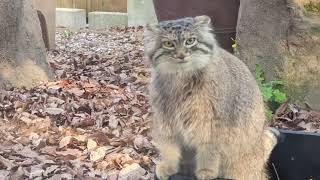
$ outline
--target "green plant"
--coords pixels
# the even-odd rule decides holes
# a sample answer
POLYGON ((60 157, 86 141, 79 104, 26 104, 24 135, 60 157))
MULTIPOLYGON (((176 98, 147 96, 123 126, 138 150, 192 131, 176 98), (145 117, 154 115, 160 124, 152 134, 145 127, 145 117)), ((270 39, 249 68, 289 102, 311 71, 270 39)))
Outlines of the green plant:
POLYGON ((304 7, 307 11, 316 13, 320 14, 320 2, 312 2, 312 1, 304 5, 304 7))
POLYGON ((69 30, 65 30, 63 33, 63 37, 65 38, 69 38, 72 34, 73 33, 69 30))
POLYGON ((263 99, 267 106, 266 113, 268 118, 271 119, 273 114, 278 107, 283 103, 287 101, 287 97, 285 92, 283 90, 283 81, 279 80, 276 80, 267 82, 265 78, 264 73, 261 66, 258 64, 256 65, 256 69, 255 76, 257 81, 260 89, 262 93, 263 99))
POLYGON ((233 41, 232 48, 235 55, 239 55, 239 52, 236 40, 232 38, 230 39, 233 41))

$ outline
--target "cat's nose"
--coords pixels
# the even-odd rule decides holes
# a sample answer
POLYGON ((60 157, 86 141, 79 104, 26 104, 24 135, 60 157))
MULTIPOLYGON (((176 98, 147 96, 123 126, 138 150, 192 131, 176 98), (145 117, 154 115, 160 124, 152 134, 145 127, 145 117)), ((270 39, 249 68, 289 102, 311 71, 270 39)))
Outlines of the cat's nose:
POLYGON ((176 56, 174 57, 181 59, 182 60, 187 56, 183 53, 178 53, 174 55, 176 56))

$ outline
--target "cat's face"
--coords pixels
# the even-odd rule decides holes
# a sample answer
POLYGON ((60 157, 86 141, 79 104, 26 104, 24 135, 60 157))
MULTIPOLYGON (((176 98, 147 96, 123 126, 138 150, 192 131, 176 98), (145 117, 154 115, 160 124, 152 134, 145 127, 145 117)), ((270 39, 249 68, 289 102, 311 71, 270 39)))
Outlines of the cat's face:
POLYGON ((216 41, 212 33, 210 17, 206 16, 200 16, 193 18, 185 18, 176 20, 160 22, 158 25, 148 25, 145 34, 145 51, 151 61, 154 68, 162 72, 170 73, 180 71, 187 71, 194 70, 205 67, 209 62, 216 45, 216 41))

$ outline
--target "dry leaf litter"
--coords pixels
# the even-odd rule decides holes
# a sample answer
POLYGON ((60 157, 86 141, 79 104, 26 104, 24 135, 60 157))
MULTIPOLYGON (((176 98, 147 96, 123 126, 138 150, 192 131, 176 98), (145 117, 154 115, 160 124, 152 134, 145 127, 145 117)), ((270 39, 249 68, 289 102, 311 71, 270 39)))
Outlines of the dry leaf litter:
POLYGON ((147 88, 149 73, 145 64, 142 40, 143 28, 118 27, 99 31, 82 30, 78 32, 70 32, 64 29, 58 29, 56 36, 56 50, 48 52, 49 62, 56 76, 56 81, 43 84, 30 90, 24 89, 12 89, 0 92, 0 138, 1 142, 0 149, 0 179, 95 179, 122 180, 153 179, 153 169, 158 156, 149 134, 150 117, 149 106, 147 100, 147 88))

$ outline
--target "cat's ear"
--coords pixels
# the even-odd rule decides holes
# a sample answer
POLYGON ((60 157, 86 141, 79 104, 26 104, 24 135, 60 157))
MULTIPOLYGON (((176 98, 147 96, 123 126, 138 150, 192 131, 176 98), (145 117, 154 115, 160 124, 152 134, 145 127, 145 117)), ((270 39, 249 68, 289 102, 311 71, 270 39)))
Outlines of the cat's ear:
POLYGON ((195 20, 196 25, 203 26, 211 26, 211 18, 209 16, 203 15, 201 16, 197 16, 194 18, 195 20))
POLYGON ((146 24, 146 30, 154 33, 160 32, 160 29, 158 24, 146 24))

